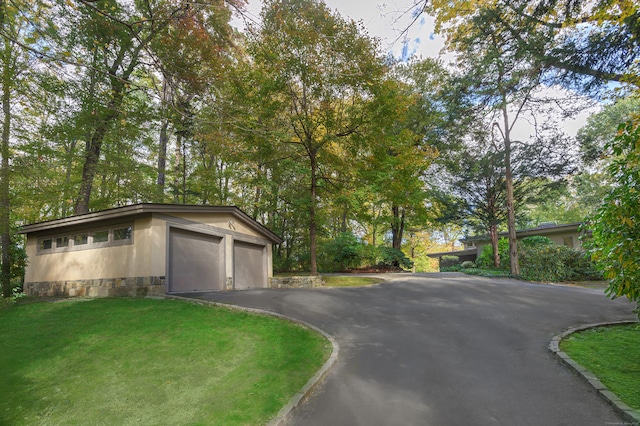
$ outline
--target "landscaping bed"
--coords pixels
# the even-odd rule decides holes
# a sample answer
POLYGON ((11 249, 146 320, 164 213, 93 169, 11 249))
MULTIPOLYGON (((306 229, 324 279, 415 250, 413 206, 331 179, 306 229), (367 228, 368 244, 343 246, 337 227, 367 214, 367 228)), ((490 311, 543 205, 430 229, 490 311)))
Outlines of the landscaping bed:
POLYGON ((267 423, 325 362, 331 351, 330 343, 316 333, 298 325, 275 318, 172 300, 126 299, 101 299, 86 301, 39 302, 1 308, 0 357, 4 372, 0 377, 0 424, 24 425, 43 424, 232 424, 255 425, 267 423))

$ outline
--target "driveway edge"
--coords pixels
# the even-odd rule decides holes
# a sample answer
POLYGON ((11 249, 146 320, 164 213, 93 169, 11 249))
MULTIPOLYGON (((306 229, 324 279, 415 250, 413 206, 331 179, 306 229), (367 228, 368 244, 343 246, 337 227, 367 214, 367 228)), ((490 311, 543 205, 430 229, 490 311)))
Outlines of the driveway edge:
POLYGON ((278 426, 282 425, 292 412, 301 405, 311 393, 324 379, 337 360, 340 348, 338 342, 329 334, 323 330, 313 325, 301 320, 281 314, 256 308, 252 308, 218 302, 171 295, 164 295, 164 298, 187 301, 191 303, 202 305, 217 306, 257 314, 275 317, 288 321, 299 324, 320 334, 326 338, 332 345, 332 353, 325 363, 289 401, 266 426, 278 426))
POLYGON ((548 346, 549 350, 564 363, 569 366, 581 377, 597 390, 598 395, 611 405, 612 405, 617 412, 623 416, 624 420, 630 422, 631 425, 640 425, 640 411, 634 409, 626 404, 616 395, 612 392, 590 371, 575 361, 567 354, 559 349, 560 342, 565 338, 574 333, 597 327, 602 327, 629 324, 637 324, 637 321, 629 320, 624 321, 606 322, 579 326, 573 327, 553 337, 548 346))

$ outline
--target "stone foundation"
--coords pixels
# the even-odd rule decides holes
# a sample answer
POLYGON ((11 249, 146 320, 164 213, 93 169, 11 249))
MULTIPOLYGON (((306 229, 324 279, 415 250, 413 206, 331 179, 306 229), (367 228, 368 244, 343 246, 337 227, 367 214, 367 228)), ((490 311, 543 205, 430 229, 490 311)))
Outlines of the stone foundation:
POLYGON ((292 276, 288 277, 270 277, 270 288, 310 288, 322 286, 324 283, 321 276, 292 276))
POLYGON ((166 293, 165 280, 165 276, 148 276, 146 277, 134 277, 65 281, 45 282, 28 282, 24 284, 24 291, 26 295, 31 296, 62 297, 89 297, 93 298, 106 297, 142 297, 152 295, 163 295, 166 293))

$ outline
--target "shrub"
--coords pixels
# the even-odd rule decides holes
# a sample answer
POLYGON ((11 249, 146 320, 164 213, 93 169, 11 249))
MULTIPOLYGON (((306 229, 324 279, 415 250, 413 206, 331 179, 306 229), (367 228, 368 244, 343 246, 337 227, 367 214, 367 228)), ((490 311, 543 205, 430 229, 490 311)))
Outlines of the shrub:
POLYGON ((611 298, 625 296, 630 300, 638 302, 637 314, 640 320, 640 245, 637 240, 640 235, 640 193, 638 186, 640 179, 640 121, 636 120, 620 125, 618 134, 612 143, 608 144, 607 148, 615 156, 608 169, 608 174, 615 182, 609 195, 604 199, 604 203, 590 219, 592 223, 592 238, 589 244, 590 253, 605 277, 611 282, 605 293, 611 298))
POLYGON ((459 271, 461 267, 459 257, 455 256, 445 255, 440 258, 440 272, 450 272, 459 271))
MULTIPOLYGON (((500 269, 510 269, 509 243, 507 238, 502 238, 498 240, 498 251, 500 258, 500 269)), ((490 244, 483 247, 480 255, 477 259, 476 262, 478 266, 486 268, 493 268, 493 250, 490 244)))
POLYGON ((541 244, 530 246, 524 245, 519 251, 520 269, 521 277, 529 280, 538 281, 555 282, 567 279, 570 273, 566 265, 566 260, 569 256, 570 247, 541 244))
POLYGON ((475 268, 475 263, 472 261, 464 261, 463 263, 462 261, 461 267, 465 269, 471 268, 475 268))
POLYGON ((541 236, 530 236, 524 238, 519 242, 521 247, 542 247, 556 244, 552 240, 547 237, 541 236))
POLYGON ((379 252, 380 260, 378 266, 385 268, 389 268, 393 267, 397 268, 410 269, 413 267, 413 262, 400 250, 388 247, 379 247, 379 252))
POLYGON ((360 266, 362 259, 362 245, 357 238, 357 237, 350 233, 341 233, 338 237, 324 246, 332 262, 339 265, 339 269, 345 269, 360 266))
POLYGON ((601 276, 587 255, 581 251, 564 246, 543 243, 545 244, 522 244, 519 253, 519 257, 521 264, 521 276, 526 279, 536 281, 558 282, 560 281, 588 279, 600 279, 601 276))

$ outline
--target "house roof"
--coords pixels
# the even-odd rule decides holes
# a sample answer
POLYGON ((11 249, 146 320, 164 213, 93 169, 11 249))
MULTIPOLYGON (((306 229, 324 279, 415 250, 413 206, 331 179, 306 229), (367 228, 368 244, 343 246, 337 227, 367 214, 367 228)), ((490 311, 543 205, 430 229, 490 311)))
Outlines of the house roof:
POLYGON ((468 249, 455 251, 441 252, 433 253, 429 253, 425 254, 429 257, 434 258, 439 258, 445 256, 467 256, 476 255, 477 253, 477 249, 475 248, 471 248, 473 249, 468 249))
POLYGON ((229 214, 246 224, 251 228, 267 237, 274 243, 278 244, 283 241, 280 237, 235 206, 184 205, 174 204, 162 204, 141 203, 125 206, 52 220, 25 225, 21 227, 20 233, 27 234, 53 230, 57 230, 69 227, 81 225, 87 225, 108 220, 131 218, 137 216, 156 213, 162 214, 181 213, 208 213, 212 214, 221 213, 229 214))
MULTIPOLYGON (((544 223, 535 228, 533 228, 522 230, 517 230, 516 234, 518 238, 530 236, 541 236, 566 232, 578 231, 583 222, 576 222, 574 223, 557 225, 552 223, 544 223)), ((480 236, 472 236, 461 239, 460 242, 483 241, 489 241, 489 235, 482 235, 480 236)), ((502 232, 498 235, 502 237, 509 234, 506 232, 502 232)))

